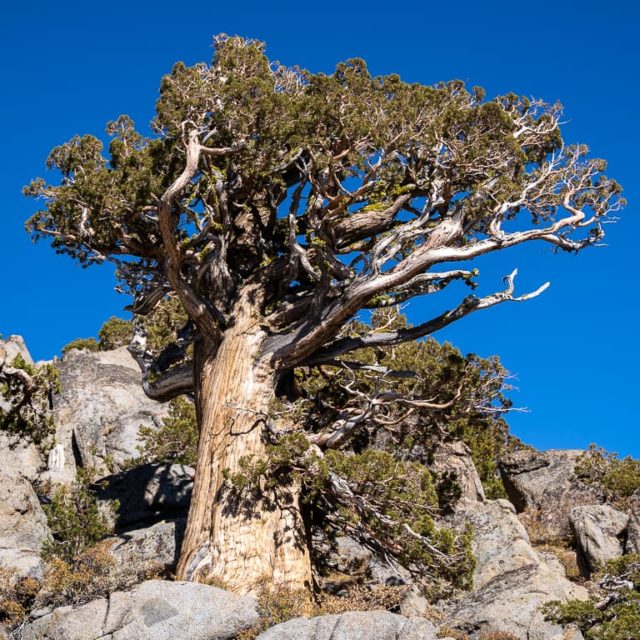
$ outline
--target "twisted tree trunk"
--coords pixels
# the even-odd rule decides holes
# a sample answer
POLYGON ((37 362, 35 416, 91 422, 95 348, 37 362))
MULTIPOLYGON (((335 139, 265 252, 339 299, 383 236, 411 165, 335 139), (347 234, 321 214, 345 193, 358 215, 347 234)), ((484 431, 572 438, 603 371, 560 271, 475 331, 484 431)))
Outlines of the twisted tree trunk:
POLYGON ((234 307, 232 325, 226 330, 215 354, 199 354, 196 375, 200 436, 196 474, 186 532, 177 571, 178 578, 189 580, 216 579, 235 592, 251 592, 263 581, 277 587, 308 588, 311 582, 310 562, 299 509, 299 490, 294 486, 266 489, 263 484, 238 491, 224 478, 241 471, 240 462, 243 457, 256 461, 266 458, 264 428, 270 404, 274 397, 277 374, 260 352, 265 336, 257 309, 256 289, 244 291, 234 307))

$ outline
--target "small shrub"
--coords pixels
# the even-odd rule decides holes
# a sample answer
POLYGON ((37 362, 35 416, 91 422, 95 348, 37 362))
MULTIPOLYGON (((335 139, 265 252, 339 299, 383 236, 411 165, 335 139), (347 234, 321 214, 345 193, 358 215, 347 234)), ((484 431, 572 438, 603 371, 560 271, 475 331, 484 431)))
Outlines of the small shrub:
POLYGON ((556 601, 543 605, 542 610, 548 620, 563 624, 575 624, 584 635, 586 640, 637 640, 640 636, 640 555, 629 554, 608 562, 600 573, 593 577, 597 585, 596 593, 586 601, 573 600, 563 603, 556 601))
MULTIPOLYGON (((43 544, 43 558, 48 559, 56 557, 66 562, 70 563, 85 550, 112 532, 109 516, 98 505, 94 495, 90 490, 89 485, 92 479, 92 472, 81 468, 78 474, 78 480, 69 487, 61 486, 55 489, 49 503, 43 506, 54 539, 43 544)), ((117 504, 112 507, 117 510, 117 504)))
POLYGON ((519 640, 517 636, 509 632, 503 631, 492 631, 486 632, 480 634, 478 640, 519 640))
POLYGON ((259 634, 276 625, 298 617, 311 617, 332 614, 339 614, 351 611, 393 610, 397 608, 402 597, 406 591, 406 587, 390 587, 382 585, 371 587, 367 585, 353 584, 348 587, 348 592, 344 597, 325 593, 317 594, 315 601, 307 590, 274 590, 265 582, 258 590, 258 603, 260 622, 236 636, 236 640, 254 640, 259 634))
POLYGON ((96 352, 100 350, 99 343, 93 338, 78 338, 65 345, 62 349, 63 355, 74 349, 79 350, 84 350, 92 352, 96 352))
POLYGON ((393 586, 379 585, 371 586, 364 584, 353 584, 348 587, 346 595, 342 596, 324 593, 319 596, 318 602, 319 612, 314 615, 338 614, 350 611, 365 611, 378 610, 397 611, 401 601, 407 591, 407 586, 393 586))
POLYGON ((19 623, 26 618, 37 595, 41 587, 40 583, 36 580, 30 577, 26 577, 15 579, 14 575, 10 570, 0 567, 0 622, 9 626, 13 626, 19 623))
POLYGON ((169 414, 164 418, 162 428, 140 426, 139 437, 142 443, 138 446, 139 456, 127 461, 125 466, 129 468, 152 462, 170 462, 194 466, 197 460, 198 430, 194 403, 183 396, 171 400, 169 407, 169 414))
POLYGON ((462 631, 448 627, 449 626, 443 626, 439 628, 438 637, 441 638, 452 638, 455 640, 469 640, 469 636, 462 631))
POLYGON ((315 605, 309 592, 305 590, 287 590, 283 589, 273 590, 266 581, 258 587, 258 609, 260 616, 259 622, 237 635, 235 640, 254 640, 263 632, 271 627, 296 617, 315 615, 315 605))
POLYGON ((583 580, 577 562, 577 555, 575 550, 562 543, 548 543, 541 545, 533 545, 537 552, 547 552, 553 554, 559 561, 564 568, 566 577, 570 580, 576 582, 580 582, 583 580))
POLYGON ((60 606, 85 602, 108 593, 114 586, 112 578, 115 563, 109 552, 110 543, 103 542, 87 548, 67 561, 59 556, 51 557, 46 565, 43 590, 39 599, 39 605, 60 606))
POLYGON ((133 334, 132 323, 127 320, 113 316, 104 323, 99 332, 99 350, 111 350, 128 345, 133 334))
POLYGON ((575 466, 575 473, 583 482, 600 486, 604 491, 608 501, 624 505, 627 498, 640 488, 640 460, 636 460, 630 457, 620 459, 616 453, 612 453, 592 443, 587 450, 578 459, 575 466))
POLYGON ((117 317, 111 317, 104 323, 99 331, 99 341, 93 337, 85 338, 78 338, 70 342, 61 349, 63 355, 74 349, 94 352, 112 350, 129 344, 133 331, 131 322, 117 317))

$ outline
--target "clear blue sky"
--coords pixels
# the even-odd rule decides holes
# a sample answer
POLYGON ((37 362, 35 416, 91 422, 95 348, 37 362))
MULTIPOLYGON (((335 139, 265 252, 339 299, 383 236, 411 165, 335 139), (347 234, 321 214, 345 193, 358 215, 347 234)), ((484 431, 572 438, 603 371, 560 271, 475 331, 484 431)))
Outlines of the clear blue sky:
MULTIPOLYGON (((537 300, 476 313, 441 334, 467 352, 498 354, 517 377, 514 402, 531 410, 511 417, 512 431, 538 447, 580 447, 594 441, 620 453, 640 456, 638 298, 637 264, 639 231, 638 125, 639 11, 633 1, 443 2, 271 2, 133 1, 125 2, 3 2, 0 19, 3 97, 0 101, 2 132, 0 184, 3 210, 0 259, 3 289, 0 311, 0 333, 22 333, 35 358, 49 358, 74 337, 94 335, 106 317, 118 313, 127 301, 113 291, 114 280, 108 268, 83 270, 66 257, 55 255, 46 244, 32 245, 22 227, 34 204, 21 198, 21 186, 43 171, 48 150, 77 133, 101 134, 107 121, 125 112, 142 124, 151 119, 160 78, 178 59, 190 63, 211 58, 211 35, 222 32, 266 40, 270 57, 318 71, 331 71, 337 61, 356 56, 365 58, 374 74, 397 72, 406 80, 428 83, 457 78, 486 87, 489 96, 510 91, 564 102, 566 109, 565 139, 588 143, 595 154, 609 159, 609 173, 624 185, 629 204, 618 224, 608 226, 608 246, 575 256, 553 254, 544 246, 516 249, 481 261, 481 293, 499 289, 502 276, 518 266, 522 293, 550 279, 553 286, 537 300)), ((442 310, 452 298, 432 299, 408 309, 413 322, 442 310)))

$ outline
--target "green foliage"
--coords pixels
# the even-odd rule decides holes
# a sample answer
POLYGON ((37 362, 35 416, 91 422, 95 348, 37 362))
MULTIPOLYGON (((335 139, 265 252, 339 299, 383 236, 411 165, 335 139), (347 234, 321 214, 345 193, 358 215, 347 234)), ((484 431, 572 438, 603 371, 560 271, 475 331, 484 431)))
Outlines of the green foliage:
POLYGON ((85 350, 91 352, 96 352, 100 350, 100 346, 98 342, 94 338, 90 337, 91 338, 78 338, 72 341, 63 347, 61 351, 62 351, 63 355, 74 349, 79 350, 85 350))
POLYGON ((195 466, 197 460, 198 430, 194 403, 187 398, 182 396, 170 401, 169 405, 168 414, 163 420, 163 424, 160 428, 140 426, 139 435, 141 442, 138 446, 139 456, 127 462, 126 466, 130 467, 151 462, 172 462, 191 466, 195 466))
MULTIPOLYGON (((79 469, 77 480, 70 486, 61 485, 55 489, 49 503, 43 506, 54 539, 43 544, 43 557, 49 559, 56 557, 71 564, 82 552, 112 532, 109 514, 100 508, 89 486, 93 478, 90 470, 79 469)), ((112 509, 117 509, 117 505, 113 505, 112 509)))
POLYGON ((629 456, 622 459, 619 458, 617 453, 611 453, 592 443, 587 450, 578 458, 575 468, 576 475, 584 482, 588 484, 595 484, 603 489, 609 502, 622 503, 640 488, 640 460, 635 460, 629 456))
POLYGON ((640 555, 630 554, 607 562, 605 567, 595 578, 600 592, 593 595, 586 601, 573 600, 565 603, 557 602, 548 603, 543 609, 547 619, 564 624, 575 623, 583 633, 586 640, 637 640, 640 636, 640 555), (602 602, 606 603, 603 607, 602 602))
POLYGON ((99 341, 92 337, 88 338, 78 338, 69 343, 62 348, 62 353, 66 355, 71 349, 86 350, 92 352, 103 351, 115 349, 129 344, 132 333, 132 322, 121 318, 111 317, 104 323, 99 331, 99 341))
POLYGON ((21 355, 17 355, 8 367, 0 368, 0 395, 9 405, 7 409, 0 408, 0 429, 19 437, 25 437, 44 447, 48 446, 55 432, 55 427, 50 412, 52 395, 60 391, 59 373, 56 367, 50 363, 38 364, 28 364, 21 355))
POLYGON ((175 341, 176 333, 188 322, 188 317, 177 297, 172 297, 164 300, 154 309, 153 313, 148 316, 144 319, 145 328, 147 332, 148 348, 155 352, 159 352, 168 345, 175 341))
POLYGON ((329 451, 325 457, 328 470, 346 480, 354 494, 361 498, 352 505, 343 503, 334 516, 350 527, 367 531, 384 545, 394 549, 394 554, 403 566, 413 568, 417 579, 423 583, 432 597, 439 597, 445 583, 460 588, 469 588, 475 563, 471 548, 470 531, 460 534, 443 526, 437 527, 433 517, 439 512, 437 494, 431 473, 421 464, 399 460, 388 452, 368 449, 359 454, 348 454, 338 451, 329 451))
MULTIPOLYGON (((356 363, 387 368, 391 373, 382 377, 368 370, 343 370, 329 376, 317 369, 298 370, 297 382, 303 396, 297 403, 293 421, 303 423, 313 431, 322 431, 341 417, 341 412, 358 406, 358 399, 344 389, 347 385, 356 392, 370 397, 376 394, 391 393, 407 398, 427 398, 442 404, 455 400, 451 405, 441 410, 417 408, 403 420, 399 419, 408 412, 399 402, 379 407, 378 416, 391 424, 387 427, 370 419, 359 431, 357 446, 386 447, 404 456, 429 464, 431 453, 439 442, 448 439, 461 439, 470 447, 472 457, 489 498, 504 497, 504 489, 497 470, 497 461, 506 452, 523 446, 519 440, 511 435, 503 416, 512 406, 507 396, 509 376, 497 357, 484 358, 471 354, 465 356, 448 342, 442 343, 430 339, 405 343, 388 350, 363 349, 353 353, 350 358, 356 363), (382 437, 386 430, 388 437, 382 437)), ((393 329, 406 325, 406 318, 392 309, 374 313, 370 328, 382 327, 393 329)), ((443 485, 453 498, 456 492, 450 476, 443 485)), ((366 325, 355 323, 348 331, 363 332, 366 325)))
MULTIPOLYGON (((177 331, 183 327, 188 319, 178 299, 174 297, 161 301, 151 313, 143 319, 144 328, 147 335, 147 347, 150 351, 158 353, 170 344, 175 341, 177 331)), ((72 349, 84 349, 92 352, 113 350, 129 344, 133 333, 133 324, 131 320, 127 320, 113 316, 104 323, 98 333, 99 341, 92 337, 88 338, 77 338, 62 348, 62 353, 65 354, 72 349)))
MULTIPOLYGON (((162 79, 151 138, 141 135, 126 114, 107 124, 108 149, 93 135, 76 136, 51 151, 46 165, 61 174, 60 184, 48 184, 40 177, 25 187, 25 195, 44 199, 44 206, 26 224, 35 238, 50 238, 56 251, 70 255, 85 265, 101 263, 111 255, 122 261, 118 273, 124 291, 134 294, 160 282, 166 255, 157 229, 157 206, 167 188, 183 170, 186 129, 198 131, 204 148, 231 150, 213 154, 179 195, 177 241, 184 255, 182 275, 210 299, 226 289, 203 279, 202 267, 214 246, 213 237, 223 229, 231 241, 224 270, 246 278, 296 254, 281 226, 282 217, 257 211, 266 203, 279 208, 309 170, 315 183, 327 170, 332 176, 322 216, 328 228, 353 214, 382 211, 400 195, 419 200, 431 196, 434 168, 455 164, 455 171, 447 172, 446 201, 437 208, 466 208, 466 241, 484 237, 496 203, 515 201, 532 179, 542 175, 551 154, 557 153, 560 176, 550 175, 544 187, 533 191, 531 202, 507 212, 507 217, 521 216, 530 224, 555 220, 567 196, 573 206, 591 209, 598 218, 622 203, 619 185, 602 174, 604 161, 588 158, 586 146, 564 146, 557 122, 562 107, 510 94, 487 101, 479 88, 467 89, 460 80, 428 86, 404 82, 396 73, 374 78, 361 58, 338 63, 333 74, 314 73, 295 67, 288 68, 268 60, 263 43, 222 34, 216 38, 213 63, 188 66, 180 62, 162 79), (349 197, 339 182, 373 180, 357 196, 349 197), (250 211, 262 219, 260 232, 254 225, 234 224, 250 211), (304 162, 308 170, 295 172, 296 161, 304 162), (374 173, 369 169, 378 159, 382 162, 374 173), (582 188, 571 191, 579 179, 582 188), (199 214, 206 205, 206 217, 199 214)), ((319 269, 331 262, 334 238, 313 224, 314 206, 298 216, 310 263, 319 269)), ((291 285, 297 278, 276 271, 272 274, 279 284, 291 285)), ((367 235, 376 237, 396 225, 396 217, 367 235)), ((348 241, 365 256, 360 240, 357 234, 348 241)), ((593 228, 593 242, 603 231, 593 228)))
POLYGON ((132 322, 127 320, 113 316, 104 323, 99 332, 99 346, 100 350, 112 350, 129 344, 132 336, 132 322))

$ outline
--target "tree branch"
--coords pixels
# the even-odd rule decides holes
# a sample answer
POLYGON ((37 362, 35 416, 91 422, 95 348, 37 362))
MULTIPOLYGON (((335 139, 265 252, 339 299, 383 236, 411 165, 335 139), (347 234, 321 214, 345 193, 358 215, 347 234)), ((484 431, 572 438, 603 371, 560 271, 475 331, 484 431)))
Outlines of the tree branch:
POLYGON ((505 280, 507 287, 502 291, 480 298, 472 295, 467 297, 456 307, 426 322, 410 328, 405 328, 390 332, 365 334, 360 336, 340 338, 322 348, 309 358, 303 360, 300 364, 306 366, 312 366, 328 362, 343 354, 357 349, 384 346, 390 346, 427 336, 476 311, 492 307, 503 302, 522 302, 533 298, 539 295, 550 286, 549 281, 531 293, 516 297, 513 296, 515 278, 517 274, 517 268, 505 280))

